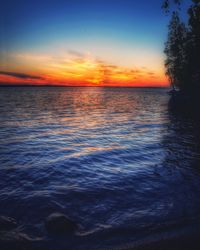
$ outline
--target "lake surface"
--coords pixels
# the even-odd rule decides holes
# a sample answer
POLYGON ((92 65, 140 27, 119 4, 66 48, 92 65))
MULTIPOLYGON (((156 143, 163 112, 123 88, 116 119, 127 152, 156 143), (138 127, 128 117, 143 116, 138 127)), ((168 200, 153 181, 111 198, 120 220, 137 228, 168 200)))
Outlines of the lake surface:
POLYGON ((200 122, 187 114, 177 114, 168 107, 169 97, 166 89, 109 88, 16 87, 0 87, 0 214, 16 218, 24 231, 33 238, 43 238, 35 249, 76 249, 80 250, 111 249, 122 249, 141 242, 168 237, 172 235, 187 234, 199 230, 200 200, 200 122), (59 238, 53 238, 46 233, 43 222, 46 217, 53 212, 59 212, 64 213, 81 225, 81 230, 75 234, 59 238))

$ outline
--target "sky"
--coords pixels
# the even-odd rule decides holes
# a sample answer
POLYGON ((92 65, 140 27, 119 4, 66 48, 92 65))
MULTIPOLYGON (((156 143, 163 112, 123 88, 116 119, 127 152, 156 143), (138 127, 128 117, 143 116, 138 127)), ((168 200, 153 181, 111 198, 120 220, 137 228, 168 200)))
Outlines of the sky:
POLYGON ((23 84, 79 86, 168 86, 168 82, 164 72, 164 56, 163 51, 167 33, 167 25, 169 18, 165 16, 161 8, 162 0, 62 0, 2 0, 0 11, 0 84, 23 84))

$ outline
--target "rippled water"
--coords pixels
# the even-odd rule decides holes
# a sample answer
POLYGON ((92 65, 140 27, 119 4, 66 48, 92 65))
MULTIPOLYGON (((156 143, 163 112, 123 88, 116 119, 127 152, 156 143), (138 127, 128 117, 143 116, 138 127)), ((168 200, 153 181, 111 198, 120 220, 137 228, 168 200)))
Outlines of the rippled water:
POLYGON ((166 89, 97 88, 21 87, 0 87, 0 214, 15 217, 32 237, 43 237, 45 241, 42 249, 111 249, 119 248, 151 237, 155 238, 164 233, 178 233, 182 230, 187 230, 199 219, 200 209, 200 142, 199 121, 193 120, 190 116, 177 114, 168 108, 169 97, 166 89), (81 225, 82 229, 77 234, 64 239, 51 239, 45 232, 43 224, 44 218, 53 212, 60 212, 64 213, 81 225))

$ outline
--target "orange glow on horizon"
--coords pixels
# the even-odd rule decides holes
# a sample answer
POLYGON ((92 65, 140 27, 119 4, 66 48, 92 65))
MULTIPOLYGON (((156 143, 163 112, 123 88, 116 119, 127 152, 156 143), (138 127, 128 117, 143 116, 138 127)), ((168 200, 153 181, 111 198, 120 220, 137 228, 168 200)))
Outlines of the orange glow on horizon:
POLYGON ((0 84, 16 84, 39 85, 46 85, 79 86, 104 86, 137 87, 151 86, 160 87, 165 87, 169 86, 168 82, 163 72, 163 68, 157 69, 148 69, 145 67, 132 69, 107 63, 101 60, 90 57, 92 56, 76 57, 71 57, 56 58, 49 56, 20 54, 18 55, 11 56, 7 67, 1 68, 0 66, 0 84))

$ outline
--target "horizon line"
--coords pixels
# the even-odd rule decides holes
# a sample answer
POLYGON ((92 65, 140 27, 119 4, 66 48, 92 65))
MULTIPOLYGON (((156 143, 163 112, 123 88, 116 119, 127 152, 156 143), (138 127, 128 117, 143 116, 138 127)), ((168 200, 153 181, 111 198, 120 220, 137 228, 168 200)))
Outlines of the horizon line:
POLYGON ((78 87, 89 88, 87 87, 92 88, 170 88, 170 86, 91 86, 87 85, 89 86, 78 85, 74 86, 75 85, 53 85, 49 84, 45 85, 46 84, 39 84, 41 85, 37 84, 1 84, 0 82, 0 87, 63 87, 61 88, 68 87, 74 88, 78 87))

